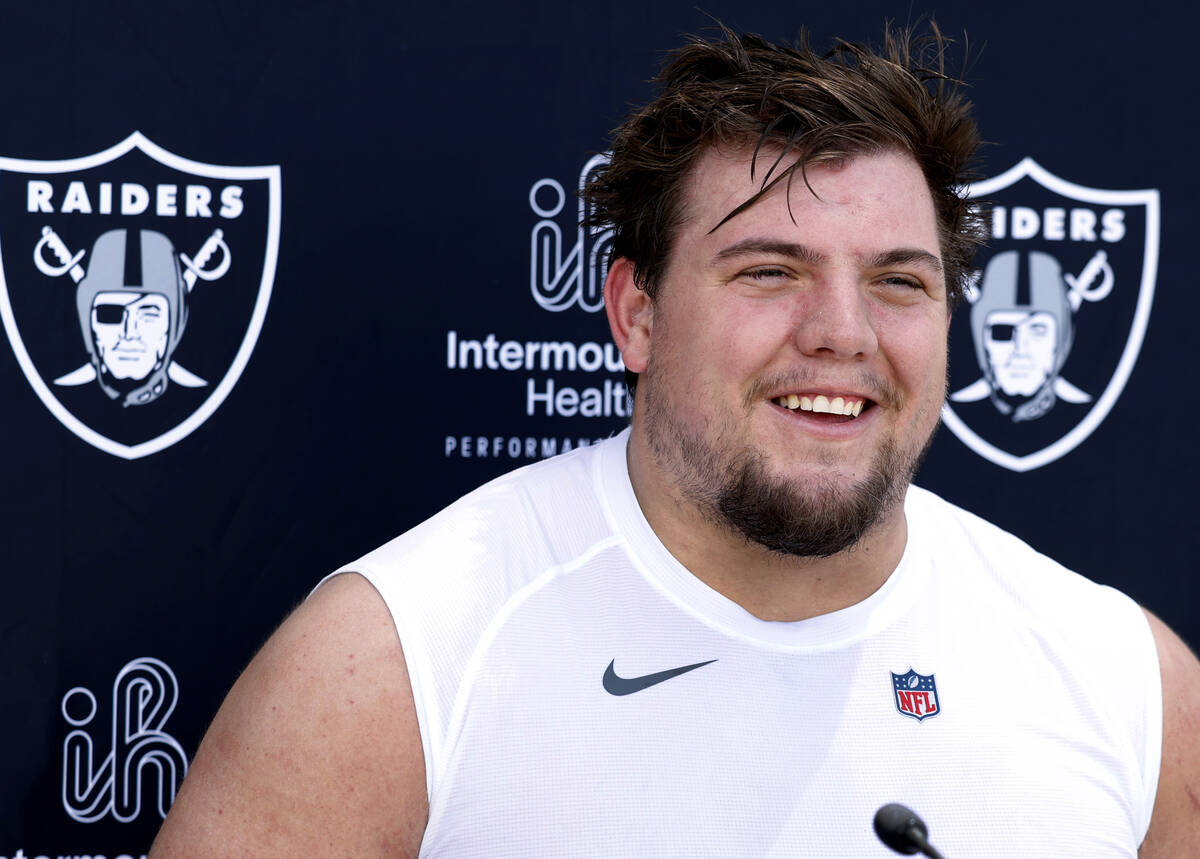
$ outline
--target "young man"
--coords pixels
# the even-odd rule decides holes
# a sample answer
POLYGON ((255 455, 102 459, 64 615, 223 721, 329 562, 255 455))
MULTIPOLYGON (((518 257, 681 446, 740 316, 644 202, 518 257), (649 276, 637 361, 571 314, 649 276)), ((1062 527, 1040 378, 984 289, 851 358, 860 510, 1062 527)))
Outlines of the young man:
POLYGON ((614 256, 604 294, 614 337, 637 384, 631 430, 606 443, 515 472, 491 483, 327 581, 280 629, 240 679, 213 723, 156 845, 155 855, 286 852, 468 856, 619 855, 880 855, 870 819, 882 804, 900 800, 923 814, 945 855, 1176 856, 1200 852, 1200 754, 1193 736, 1200 700, 1200 667, 1177 637, 1123 596, 1072 574, 1004 532, 908 484, 935 427, 945 390, 948 319, 978 234, 973 214, 957 192, 978 139, 964 103, 896 39, 879 56, 849 46, 827 58, 732 35, 682 49, 661 76, 665 92, 618 131, 611 164, 587 192, 599 218, 615 226, 614 256))

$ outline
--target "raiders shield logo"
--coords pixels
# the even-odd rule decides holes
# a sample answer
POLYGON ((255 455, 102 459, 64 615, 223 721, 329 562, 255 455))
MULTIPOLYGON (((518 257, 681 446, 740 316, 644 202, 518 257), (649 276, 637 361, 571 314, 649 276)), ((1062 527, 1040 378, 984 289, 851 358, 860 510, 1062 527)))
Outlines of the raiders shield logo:
POLYGON ((73 160, 41 161, 0 158, 0 313, 12 348, 29 383, 50 412, 79 438, 113 455, 132 460, 160 451, 188 436, 218 409, 242 374, 257 340, 269 303, 277 260, 281 199, 279 166, 231 167, 200 163, 169 153, 136 132, 109 150, 73 160))
POLYGON ((1088 188, 1062 180, 1027 158, 998 177, 970 185, 968 196, 992 202, 991 239, 978 261, 981 271, 951 323, 950 394, 942 415, 944 424, 975 452, 996 464, 1021 473, 1057 460, 1082 443, 1108 415, 1127 382, 1144 338, 1154 293, 1159 241, 1159 198, 1157 190, 1115 191, 1088 188))

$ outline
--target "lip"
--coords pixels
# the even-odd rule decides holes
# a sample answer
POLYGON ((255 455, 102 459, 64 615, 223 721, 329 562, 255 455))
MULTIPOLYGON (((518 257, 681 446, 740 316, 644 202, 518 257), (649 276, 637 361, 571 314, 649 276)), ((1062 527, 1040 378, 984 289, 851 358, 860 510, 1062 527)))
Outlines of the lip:
POLYGON ((768 400, 791 394, 796 394, 800 396, 825 396, 831 400, 837 396, 860 399, 874 404, 878 400, 870 394, 861 392, 852 387, 838 388, 827 386, 819 386, 817 387, 791 388, 774 391, 767 394, 768 400))
MULTIPOLYGON (((834 441, 853 440, 865 434, 874 423, 880 410, 878 403, 869 397, 863 397, 869 405, 858 417, 846 420, 836 420, 836 416, 815 413, 799 410, 791 410, 778 405, 770 399, 764 401, 777 419, 786 422, 782 425, 790 432, 801 431, 813 438, 834 441)), ((846 392, 842 391, 838 394, 846 397, 846 392)))

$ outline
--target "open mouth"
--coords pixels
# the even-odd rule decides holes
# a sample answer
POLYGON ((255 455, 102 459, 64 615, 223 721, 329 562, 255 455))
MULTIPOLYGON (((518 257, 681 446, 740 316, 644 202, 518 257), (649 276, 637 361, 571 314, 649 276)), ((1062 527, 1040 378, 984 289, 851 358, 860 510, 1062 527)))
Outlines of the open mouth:
POLYGON ((835 396, 803 394, 788 394, 773 398, 772 402, 780 407, 793 411, 803 411, 818 414, 826 414, 856 418, 870 405, 870 401, 858 396, 835 396))

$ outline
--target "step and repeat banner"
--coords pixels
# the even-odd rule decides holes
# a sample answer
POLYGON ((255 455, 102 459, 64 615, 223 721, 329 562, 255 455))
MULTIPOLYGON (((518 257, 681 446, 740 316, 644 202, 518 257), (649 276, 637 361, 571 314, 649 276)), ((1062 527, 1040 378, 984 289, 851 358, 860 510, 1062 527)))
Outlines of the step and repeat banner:
MULTIPOLYGON (((774 39, 877 40, 884 22, 929 13, 970 52, 964 70, 987 145, 974 195, 996 203, 979 277, 952 322, 949 392, 942 428, 918 482, 1004 526, 1075 569, 1128 592, 1200 644, 1193 571, 1198 519, 1193 499, 1200 463, 1190 397, 1200 300, 1192 272, 1200 222, 1190 108, 1191 52, 1170 35, 1194 32, 1198 13, 1074 3, 932 8, 878 2, 807 6, 776 2, 541 4, 381 4, 328 2, 68 3, 0 4, 0 382, 5 485, 0 511, 5 577, 0 609, 0 858, 144 855, 226 690, 274 627, 323 575, 415 524, 460 494, 502 472, 606 437, 628 422, 621 363, 601 311, 607 235, 579 228, 578 185, 603 159, 610 128, 653 91, 649 80, 666 51, 718 21, 774 39)), ((1013 706, 1034 706, 1013 677, 1013 706)))

